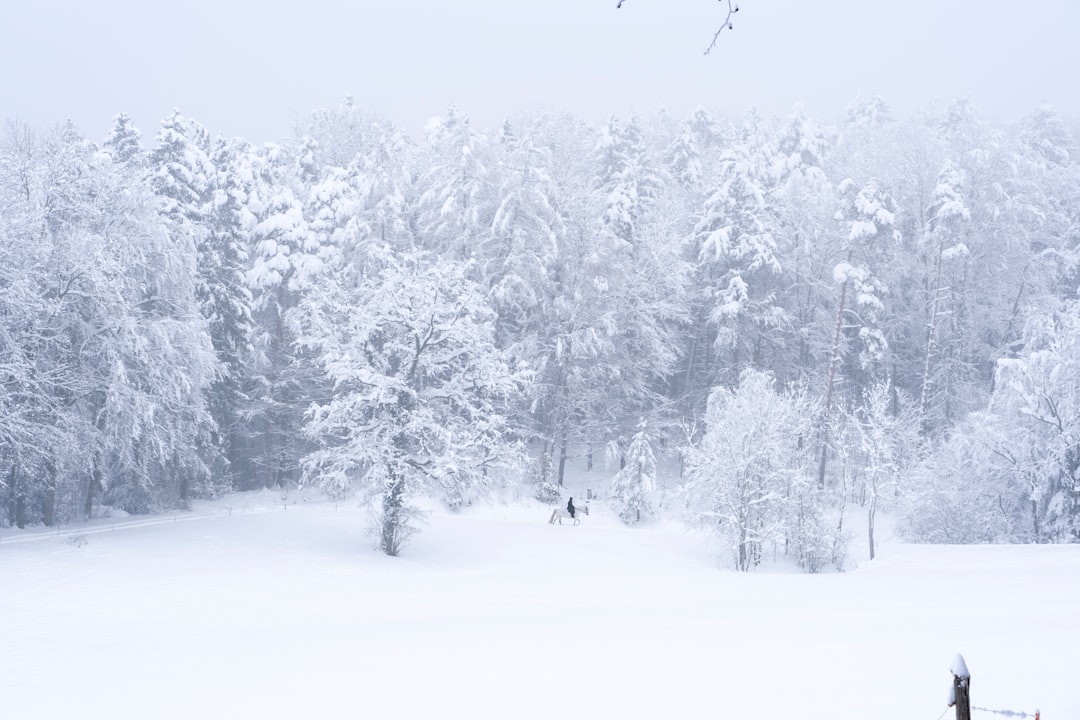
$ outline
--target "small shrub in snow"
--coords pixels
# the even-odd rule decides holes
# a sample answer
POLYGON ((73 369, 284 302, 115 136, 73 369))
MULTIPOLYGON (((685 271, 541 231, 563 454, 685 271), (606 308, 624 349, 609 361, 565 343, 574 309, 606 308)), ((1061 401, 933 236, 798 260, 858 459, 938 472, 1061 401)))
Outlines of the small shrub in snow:
POLYGON ((561 489, 556 485, 547 481, 542 481, 536 485, 534 496, 539 501, 549 504, 558 504, 561 500, 561 489))

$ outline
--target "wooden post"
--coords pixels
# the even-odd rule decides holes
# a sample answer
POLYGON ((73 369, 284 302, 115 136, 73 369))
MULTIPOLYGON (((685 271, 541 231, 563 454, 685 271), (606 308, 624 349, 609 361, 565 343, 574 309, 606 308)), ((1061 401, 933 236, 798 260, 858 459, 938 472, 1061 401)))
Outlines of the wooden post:
POLYGON ((965 662, 962 656, 958 654, 954 660, 951 669, 953 677, 953 686, 949 706, 956 706, 956 720, 971 720, 970 711, 970 699, 969 695, 971 678, 965 662))

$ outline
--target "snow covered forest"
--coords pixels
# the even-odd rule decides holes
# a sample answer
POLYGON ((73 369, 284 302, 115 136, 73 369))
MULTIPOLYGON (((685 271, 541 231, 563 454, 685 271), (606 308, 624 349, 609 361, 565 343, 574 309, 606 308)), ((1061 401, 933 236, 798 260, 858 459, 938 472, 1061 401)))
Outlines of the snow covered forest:
POLYGON ((94 516, 103 507, 153 514, 230 491, 308 485, 373 502, 378 546, 393 556, 419 527, 418 498, 436 499, 452 509, 509 486, 555 502, 569 456, 620 468, 606 496, 627 525, 671 513, 718 534, 743 570, 778 546, 808 572, 843 564, 844 513, 865 516, 872 552, 875 513, 892 512, 904 537, 917 542, 1077 542, 1080 525, 1080 123, 1040 107, 1014 126, 992 123, 963 101, 910 120, 894 119, 880 98, 855 102, 837 126, 822 124, 796 110, 784 118, 639 115, 594 126, 566 114, 510 118, 499 128, 478 128, 452 109, 415 139, 348 100, 299 121, 293 141, 264 146, 213 136, 195 120, 175 112, 152 133, 141 133, 124 114, 100 143, 67 125, 49 131, 9 124, 0 147, 0 527, 65 524, 94 516), (656 466, 665 458, 677 476, 660 508, 656 466))

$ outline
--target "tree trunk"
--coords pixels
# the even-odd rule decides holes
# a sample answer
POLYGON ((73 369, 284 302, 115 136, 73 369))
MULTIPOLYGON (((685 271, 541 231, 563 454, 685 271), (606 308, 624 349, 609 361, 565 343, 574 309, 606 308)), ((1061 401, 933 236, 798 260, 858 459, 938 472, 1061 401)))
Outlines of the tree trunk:
POLYGON ((1031 502, 1031 509, 1033 528, 1033 535, 1035 542, 1039 542, 1041 540, 1040 533, 1038 511, 1038 505, 1037 501, 1033 499, 1031 502))
POLYGON ((46 464, 46 473, 45 486, 41 498, 41 509, 42 521, 45 526, 51 526, 55 524, 55 512, 57 479, 56 466, 54 462, 48 461, 46 464))
POLYGON ((830 435, 831 412, 834 390, 836 370, 839 364, 840 344, 848 284, 846 280, 842 285, 835 325, 834 340, 830 361, 827 389, 822 428, 821 449, 818 473, 819 487, 824 488, 830 435))
POLYGON ((187 469, 181 468, 179 482, 179 499, 181 509, 186 511, 191 509, 190 500, 190 475, 187 469))
POLYGON ((928 432, 926 413, 929 400, 931 361, 934 349, 937 331, 937 321, 939 300, 941 285, 941 273, 943 248, 939 241, 936 263, 933 294, 927 328, 927 339, 919 411, 920 424, 924 432, 928 432))
POLYGON ((399 552, 402 538, 401 528, 404 499, 404 480, 399 477, 394 477, 391 485, 384 496, 382 504, 382 520, 380 544, 380 548, 387 556, 397 556, 399 552))
POLYGON ((26 524, 26 489, 20 481, 20 474, 18 471, 18 462, 12 464, 10 469, 8 485, 12 492, 13 506, 13 519, 16 526, 20 529, 24 529, 26 524))
POLYGON ((874 535, 877 498, 876 489, 872 494, 870 499, 868 513, 868 530, 869 552, 869 558, 872 562, 875 558, 875 540, 874 535))
POLYGON ((89 480, 87 487, 84 506, 84 518, 88 520, 92 518, 93 506, 96 493, 101 487, 101 457, 95 457, 89 480))
POLYGON ((560 457, 558 471, 558 484, 560 488, 564 486, 565 467, 567 456, 566 442, 565 438, 560 441, 560 457))

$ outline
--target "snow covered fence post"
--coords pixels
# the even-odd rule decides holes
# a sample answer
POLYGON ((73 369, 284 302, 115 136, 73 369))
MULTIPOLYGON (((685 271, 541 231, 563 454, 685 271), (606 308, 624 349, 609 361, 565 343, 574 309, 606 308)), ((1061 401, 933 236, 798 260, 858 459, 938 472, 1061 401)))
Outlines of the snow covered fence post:
POLYGON ((957 654, 950 669, 953 676, 953 685, 950 691, 949 702, 950 707, 956 705, 956 720, 971 720, 969 692, 970 688, 970 675, 962 655, 957 654))

